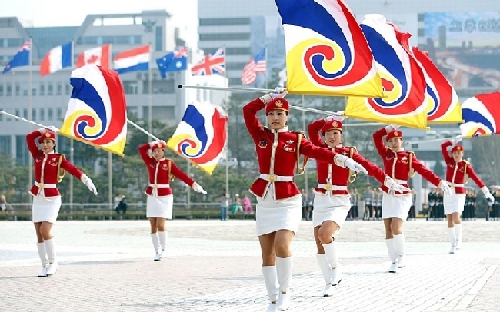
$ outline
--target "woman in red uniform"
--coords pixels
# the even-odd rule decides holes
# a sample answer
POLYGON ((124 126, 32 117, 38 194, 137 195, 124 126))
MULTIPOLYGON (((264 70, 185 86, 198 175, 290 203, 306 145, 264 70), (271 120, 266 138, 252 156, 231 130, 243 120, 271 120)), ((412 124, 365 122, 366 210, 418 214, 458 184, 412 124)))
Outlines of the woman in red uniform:
MULTIPOLYGON (((331 163, 317 160, 317 167, 318 185, 315 191, 315 198, 313 216, 314 235, 318 251, 317 260, 322 272, 326 284, 323 291, 323 296, 327 297, 333 295, 333 289, 342 279, 342 272, 338 260, 337 248, 334 235, 343 224, 351 207, 350 196, 348 192, 348 187, 351 177, 355 177, 348 168, 343 168, 331 163)), ((344 117, 334 115, 311 123, 308 127, 308 132, 311 142, 317 146, 331 149, 340 154, 347 155, 367 169, 368 173, 391 190, 398 191, 406 191, 405 187, 401 185, 385 174, 383 170, 357 153, 356 148, 342 145, 343 128, 342 121, 344 117), (324 136, 325 140, 320 136, 319 131, 324 136)))
POLYGON ((277 89, 275 93, 267 94, 252 101, 243 107, 243 114, 248 132, 255 143, 260 175, 258 179, 251 186, 250 191, 257 197, 256 214, 256 225, 262 253, 262 268, 270 303, 267 311, 287 310, 290 303, 289 284, 291 279, 293 262, 290 244, 297 230, 302 216, 301 207, 302 203, 301 194, 297 186, 292 180, 298 163, 299 154, 309 157, 336 164, 342 167, 347 167, 354 171, 366 171, 363 167, 348 157, 330 150, 317 147, 307 140, 302 133, 290 131, 286 125, 288 117, 289 104, 283 97, 286 93, 277 89), (257 113, 264 108, 270 128, 265 127, 258 121, 257 113))
POLYGON ((51 231, 56 221, 61 204, 61 195, 57 189, 57 185, 62 179, 66 171, 84 183, 89 189, 97 195, 97 191, 91 179, 67 160, 64 155, 55 152, 56 142, 56 135, 53 129, 40 128, 28 134, 26 137, 27 146, 34 160, 35 183, 29 192, 34 196, 32 207, 32 220, 34 224, 37 237, 37 242, 38 253, 42 263, 42 269, 38 276, 42 277, 55 274, 59 265, 56 259, 56 249, 53 236, 51 231), (37 138, 41 148, 40 150, 35 141, 37 138))
MULTIPOLYGON (((420 163, 413 152, 405 151, 403 147, 403 139, 402 132, 398 130, 396 126, 389 125, 376 131, 373 135, 374 143, 378 153, 383 160, 385 172, 398 183, 408 188, 408 180, 416 171, 432 184, 437 185, 446 193, 451 191, 447 184, 443 181, 430 170, 420 163), (388 148, 384 143, 384 136, 389 146, 388 148)), ((405 241, 403 231, 403 221, 407 219, 408 212, 412 204, 412 195, 410 190, 402 192, 391 191, 383 184, 382 211, 382 218, 384 222, 386 235, 386 244, 391 262, 389 273, 395 273, 397 268, 401 268, 405 266, 405 241)))
POLYGON ((206 194, 203 188, 176 166, 173 161, 164 157, 166 145, 165 141, 156 141, 144 144, 139 147, 139 153, 147 167, 148 171, 148 180, 149 184, 145 191, 147 198, 147 217, 150 221, 152 242, 155 250, 155 254, 154 261, 160 261, 166 248, 168 233, 165 227, 165 223, 166 219, 172 219, 172 209, 173 197, 172 190, 169 184, 170 180, 176 177, 192 188, 194 191, 206 194), (147 153, 151 149, 152 157, 147 153))
POLYGON ((466 195, 464 186, 465 186, 467 175, 471 178, 481 190, 485 196, 490 201, 494 201, 494 198, 481 179, 477 175, 471 165, 467 160, 463 160, 464 150, 463 146, 457 143, 462 139, 459 135, 456 139, 442 143, 442 154, 446 164, 446 183, 452 188, 452 194, 444 194, 444 210, 447 217, 449 237, 451 244, 450 254, 454 254, 456 250, 461 248, 462 240, 462 232, 461 215, 464 209, 466 195), (451 150, 451 157, 448 151, 449 146, 453 146, 451 150))

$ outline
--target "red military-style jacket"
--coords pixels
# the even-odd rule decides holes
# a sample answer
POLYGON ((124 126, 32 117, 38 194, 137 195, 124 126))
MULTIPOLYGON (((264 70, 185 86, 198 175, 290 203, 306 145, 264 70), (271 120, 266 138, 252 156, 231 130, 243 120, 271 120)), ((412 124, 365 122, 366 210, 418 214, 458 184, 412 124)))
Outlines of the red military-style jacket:
POLYGON ((34 169, 35 185, 33 185, 29 192, 34 196, 41 195, 48 197, 60 196, 61 195, 57 187, 60 175, 62 176, 64 172, 58 172, 61 170, 65 170, 78 179, 81 180, 83 173, 82 171, 68 161, 63 154, 53 153, 46 154, 41 150, 38 147, 35 140, 42 135, 39 130, 36 130, 26 135, 26 140, 27 146, 34 160, 34 169))
MULTIPOLYGON (((373 141, 378 153, 383 159, 385 173, 394 179, 402 185, 408 187, 408 180, 410 177, 410 171, 414 171, 423 176, 423 178, 435 185, 438 186, 441 180, 440 178, 418 161, 417 157, 415 156, 413 152, 406 151, 402 149, 399 151, 395 152, 385 146, 384 137, 387 133, 386 128, 382 128, 373 133, 373 141)), ((388 191, 387 187, 383 185, 382 190, 387 193, 388 191)), ((394 194, 405 194, 410 192, 396 192, 394 194)))
MULTIPOLYGON (((351 173, 349 169, 338 166, 329 162, 317 160, 317 166, 318 186, 317 191, 325 194, 328 190, 328 188, 332 188, 332 194, 337 195, 344 195, 348 194, 347 187, 348 186, 351 173), (335 186, 337 186, 338 190, 335 190, 335 186)), ((386 175, 384 171, 361 155, 357 153, 355 147, 347 147, 340 145, 334 148, 336 152, 347 156, 363 166, 368 172, 368 174, 376 178, 379 182, 384 183, 386 175)), ((317 146, 324 148, 330 148, 323 140, 319 133, 326 122, 322 119, 320 119, 308 125, 308 134, 311 142, 317 146)))
POLYGON ((148 170, 148 180, 149 184, 145 191, 145 194, 157 196, 166 196, 172 194, 172 190, 169 184, 170 178, 172 176, 176 177, 191 187, 196 182, 186 174, 179 168, 178 168, 171 159, 163 158, 158 161, 153 157, 149 156, 148 151, 150 147, 149 143, 141 145, 138 149, 140 156, 146 165, 148 170))
POLYGON ((466 176, 469 176, 476 184, 480 188, 485 186, 484 182, 478 177, 471 165, 468 161, 464 160, 458 161, 457 163, 449 153, 447 149, 448 147, 452 146, 452 142, 448 141, 441 144, 442 154, 446 163, 446 180, 450 186, 455 188, 455 194, 465 194, 466 191, 464 186, 466 182, 466 176))
POLYGON ((293 180, 298 160, 298 154, 311 158, 333 163, 336 152, 314 146, 310 141, 306 139, 303 133, 291 131, 286 127, 277 131, 262 126, 257 116, 257 112, 265 108, 265 104, 258 98, 246 104, 243 108, 243 115, 247 129, 255 144, 259 168, 260 176, 250 187, 250 191, 255 195, 259 197, 264 197, 273 182, 275 186, 275 200, 281 200, 293 197, 302 194, 293 180))

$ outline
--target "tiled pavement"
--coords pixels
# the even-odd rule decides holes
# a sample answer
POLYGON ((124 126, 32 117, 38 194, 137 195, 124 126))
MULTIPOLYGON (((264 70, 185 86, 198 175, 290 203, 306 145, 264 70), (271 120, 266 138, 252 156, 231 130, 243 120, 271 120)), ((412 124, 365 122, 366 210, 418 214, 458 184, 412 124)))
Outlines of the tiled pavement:
MULTIPOLYGON (((33 225, 28 222, 0 222, 0 311, 266 311, 267 302, 260 266, 260 254, 253 221, 168 221, 169 239, 167 257, 159 262, 152 261, 153 251, 148 233, 148 223, 144 221, 89 221, 85 222, 59 222, 54 230, 60 264, 57 274, 47 278, 35 277, 40 268, 36 252, 33 225)), ((405 223, 405 234, 407 238, 407 266, 394 274, 385 273, 389 265, 383 238, 383 224, 379 221, 359 221, 347 222, 337 239, 345 276, 332 298, 321 298, 323 281, 315 259, 315 249, 310 222, 303 222, 293 244, 294 258, 294 274, 292 282, 292 305, 289 311, 499 311, 500 304, 500 222, 478 221, 464 222, 464 247, 458 254, 449 255, 445 222, 410 221, 405 223)))

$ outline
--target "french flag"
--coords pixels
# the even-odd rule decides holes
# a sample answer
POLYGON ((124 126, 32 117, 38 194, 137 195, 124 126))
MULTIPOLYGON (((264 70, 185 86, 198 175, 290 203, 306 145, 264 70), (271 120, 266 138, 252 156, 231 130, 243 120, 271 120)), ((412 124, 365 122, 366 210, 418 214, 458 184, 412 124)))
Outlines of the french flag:
POLYGON ((69 41, 69 43, 56 47, 52 49, 46 54, 41 63, 40 67, 40 71, 41 77, 55 72, 64 68, 73 66, 73 43, 69 41))
POLYGON ((114 57, 114 70, 119 74, 136 71, 147 71, 149 66, 149 45, 139 47, 121 52, 114 57))

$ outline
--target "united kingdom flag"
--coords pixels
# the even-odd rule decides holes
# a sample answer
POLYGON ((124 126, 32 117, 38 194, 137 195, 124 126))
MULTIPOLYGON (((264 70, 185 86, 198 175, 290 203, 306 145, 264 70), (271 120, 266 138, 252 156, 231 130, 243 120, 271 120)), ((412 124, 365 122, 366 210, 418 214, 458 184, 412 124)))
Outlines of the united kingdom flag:
POLYGON ((225 71, 225 48, 220 48, 212 54, 205 55, 204 59, 193 67, 191 70, 193 76, 200 75, 211 75, 218 74, 223 75, 225 71))

